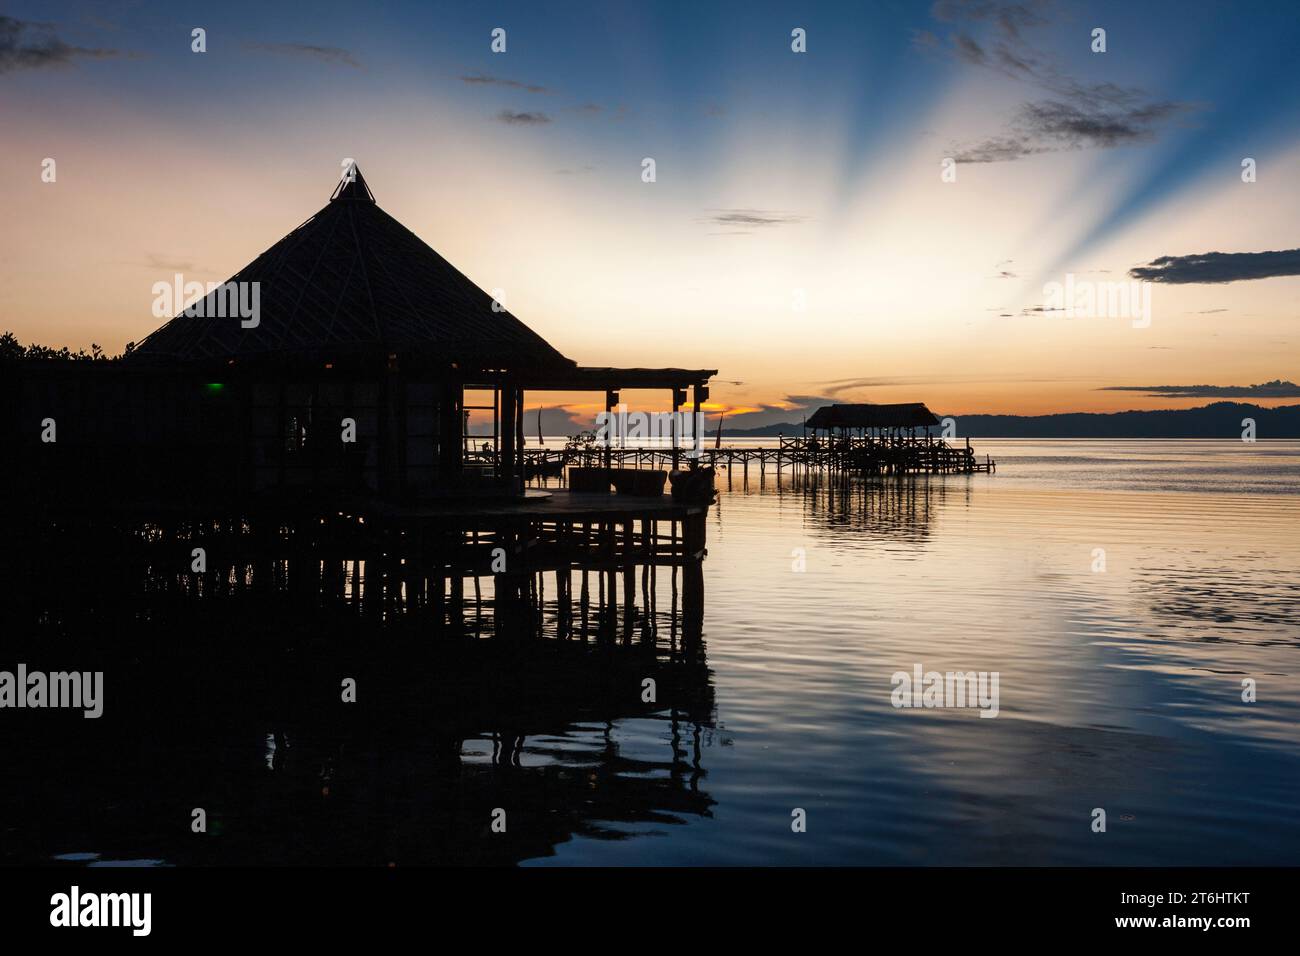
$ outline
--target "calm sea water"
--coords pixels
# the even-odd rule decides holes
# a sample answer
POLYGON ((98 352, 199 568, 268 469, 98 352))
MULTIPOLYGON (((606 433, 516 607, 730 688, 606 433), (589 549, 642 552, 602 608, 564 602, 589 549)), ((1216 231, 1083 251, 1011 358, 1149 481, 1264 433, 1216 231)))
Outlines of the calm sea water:
MULTIPOLYGON (((702 736, 698 760, 712 805, 706 817, 684 814, 624 829, 636 839, 573 838, 536 863, 659 864, 1298 864, 1300 856, 1300 442, 977 441, 998 463, 997 474, 869 485, 843 496, 798 492, 734 472, 709 523, 706 634, 716 696, 717 725, 702 736), (919 663, 926 669, 1000 672, 1000 715, 986 720, 972 710, 893 709, 890 675, 919 663), (1242 678, 1256 680, 1257 701, 1242 702, 1242 678), (805 834, 790 829, 794 807, 808 814, 805 834), (1107 832, 1092 832, 1093 809, 1106 810, 1107 832), (795 549, 804 549, 805 571, 793 571, 795 549)), ((670 746, 661 724, 631 720, 613 728, 612 739, 626 760, 670 746)), ((583 747, 584 732, 575 729, 566 739, 583 747)))
MULTIPOLYGON (((403 713, 361 730, 286 691, 289 681, 337 688, 337 671, 310 674, 312 655, 247 657, 237 705, 217 691, 188 700, 194 664, 163 672, 173 703, 152 704, 150 685, 125 690, 116 670, 102 721, 28 719, 8 740, 12 773, 0 799, 3 859, 84 864, 521 862, 526 865, 759 864, 1300 864, 1300 442, 979 441, 976 449, 997 459, 998 473, 835 486, 723 472, 709 526, 705 614, 706 666, 633 718, 580 680, 561 705, 536 703, 526 685, 494 703, 474 692, 448 706, 474 723, 470 733, 403 713), (971 709, 894 709, 891 675, 914 669, 998 672, 1000 715, 990 720, 971 709), (204 806, 214 823, 207 838, 190 833, 190 808, 204 806), (488 809, 511 807, 507 834, 490 832, 488 809), (1106 810, 1106 833, 1092 832, 1095 808, 1106 810), (805 811, 807 832, 792 832, 792 811, 805 811), (135 703, 134 720, 116 723, 127 698, 135 703), (1255 681, 1257 700, 1242 701, 1245 678, 1255 681)), ((368 702, 384 692, 380 679, 361 677, 368 702)), ((364 662, 378 636, 361 635, 356 660, 364 662)), ((416 685, 439 675, 411 667, 416 685)), ((129 647, 129 634, 102 636, 129 647)))

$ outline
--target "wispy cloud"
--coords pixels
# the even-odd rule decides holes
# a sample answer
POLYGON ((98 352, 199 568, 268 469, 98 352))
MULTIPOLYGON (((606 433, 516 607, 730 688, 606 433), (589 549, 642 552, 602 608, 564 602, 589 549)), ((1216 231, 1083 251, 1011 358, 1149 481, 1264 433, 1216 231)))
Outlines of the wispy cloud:
POLYGON ((1129 275, 1134 279, 1173 284, 1207 283, 1212 284, 1285 276, 1300 275, 1300 248, 1296 249, 1250 253, 1231 253, 1213 252, 1182 256, 1162 256, 1145 265, 1129 269, 1129 275))
POLYGON ((699 221, 721 227, 733 231, 726 233, 714 233, 714 235, 740 235, 749 234, 755 229, 763 229, 805 222, 807 217, 793 213, 747 208, 732 208, 730 209, 709 209, 706 216, 699 221))
POLYGON ((53 24, 24 21, 0 15, 0 73, 18 70, 67 65, 77 58, 103 59, 120 56, 119 52, 112 49, 87 48, 68 44, 55 35, 53 24))
POLYGON ((821 386, 832 399, 836 399, 846 392, 869 388, 933 384, 933 379, 929 377, 905 376, 878 376, 836 380, 825 383, 821 386))
MULTIPOLYGON (((931 9, 935 21, 952 26, 948 38, 950 54, 960 62, 990 70, 1032 86, 1050 95, 1021 104, 1003 132, 968 145, 953 147, 952 154, 959 162, 978 163, 1004 162, 1038 154, 1083 149, 1103 149, 1151 141, 1172 119, 1191 110, 1190 104, 1154 99, 1138 87, 1124 87, 1110 82, 1086 83, 1075 79, 1027 42, 1022 32, 1050 22, 1052 5, 1046 2, 1001 3, 990 0, 939 0, 931 9), (965 30, 965 26, 995 24, 993 40, 982 42, 965 30)), ((919 31, 912 40, 921 49, 940 49, 943 43, 930 31, 919 31)))
POLYGON ((462 82, 473 85, 490 85, 501 86, 516 89, 535 94, 550 94, 550 90, 544 86, 496 76, 479 72, 460 76, 462 82))
POLYGON ((551 117, 544 112, 522 112, 503 109, 495 117, 498 121, 508 125, 542 125, 552 122, 551 117))
POLYGON ((973 22, 986 21, 995 23, 1003 35, 1010 39, 1019 39, 1022 30, 1047 23, 1052 4, 1049 0, 1031 0, 1021 3, 1002 3, 991 0, 936 0, 931 9, 933 18, 942 22, 973 22))
POLYGON ((361 68, 362 64, 346 49, 308 44, 292 43, 258 43, 250 42, 243 45, 247 49, 275 54, 313 58, 332 65, 340 65, 355 68, 361 68))
POLYGON ((1038 154, 1085 149, 1103 149, 1146 142, 1154 138, 1165 121, 1186 110, 1185 105, 1172 102, 1145 103, 1132 107, 1108 107, 1085 103, 1073 104, 1056 100, 1043 100, 1022 104, 1005 133, 956 150, 954 158, 961 162, 981 163, 1007 161, 1038 154))
POLYGON ((829 403, 833 403, 833 399, 828 397, 816 395, 788 395, 784 398, 781 406, 773 405, 763 407, 775 410, 790 411, 798 411, 818 408, 829 403))
POLYGON ((142 264, 151 270, 187 274, 205 274, 213 271, 205 268, 197 268, 192 261, 175 259, 154 253, 148 253, 146 262, 142 264))
POLYGON ((1245 386, 1183 385, 1125 386, 1110 386, 1099 390, 1103 391, 1139 392, 1152 396, 1175 398, 1237 397, 1264 398, 1289 398, 1300 397, 1300 386, 1292 382, 1278 379, 1270 382, 1245 386))

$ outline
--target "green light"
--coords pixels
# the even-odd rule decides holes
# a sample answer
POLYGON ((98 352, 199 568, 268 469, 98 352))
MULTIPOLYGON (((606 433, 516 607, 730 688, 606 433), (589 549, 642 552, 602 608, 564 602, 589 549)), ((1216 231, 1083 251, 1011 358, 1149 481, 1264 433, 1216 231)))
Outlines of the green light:
POLYGON ((224 383, 209 383, 204 387, 210 392, 217 392, 221 391, 224 387, 224 383))

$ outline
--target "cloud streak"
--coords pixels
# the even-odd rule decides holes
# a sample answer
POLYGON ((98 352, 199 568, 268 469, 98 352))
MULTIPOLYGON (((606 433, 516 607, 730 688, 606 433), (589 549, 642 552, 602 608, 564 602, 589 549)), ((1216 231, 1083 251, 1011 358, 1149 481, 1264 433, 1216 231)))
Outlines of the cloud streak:
POLYGON ((743 208, 734 208, 730 209, 707 209, 708 216, 701 221, 724 227, 765 228, 800 223, 806 221, 806 217, 785 212, 743 208))
POLYGON ((312 58, 333 65, 340 65, 359 69, 363 65, 347 50, 342 48, 296 43, 245 43, 245 48, 252 50, 280 55, 296 56, 312 58))
POLYGON ((553 121, 550 116, 542 112, 522 112, 503 109, 495 117, 498 121, 507 125, 533 126, 549 124, 553 121))
POLYGON ((707 209, 708 215, 698 221, 719 227, 723 231, 708 233, 713 236, 730 237, 752 235, 755 230, 802 223, 807 219, 801 215, 778 211, 770 211, 749 208, 707 209))
POLYGON ((920 385, 933 384, 933 379, 929 377, 907 376, 889 376, 885 377, 856 378, 829 381, 822 385, 827 395, 836 400, 846 392, 869 388, 920 385))
POLYGON ((1182 256, 1162 256, 1145 265, 1129 269, 1129 276, 1135 279, 1170 284, 1218 284, 1276 277, 1300 275, 1300 248, 1296 249, 1250 253, 1231 253, 1213 252, 1182 256))
POLYGON ((1018 40, 1022 30, 1047 23, 1051 5, 1050 0, 1029 0, 1023 3, 1000 3, 993 0, 936 0, 931 9, 932 16, 938 21, 953 23, 966 21, 994 22, 1004 36, 1013 40, 1018 40))
POLYGON ((1181 385, 1129 386, 1109 386, 1099 390, 1104 391, 1140 392, 1150 396, 1173 398, 1243 397, 1256 398, 1289 398, 1300 397, 1300 386, 1292 382, 1278 379, 1270 382, 1245 386, 1181 385))
POLYGON ((516 89, 535 94, 548 94, 552 92, 545 86, 500 77, 479 72, 460 76, 462 82, 473 85, 493 85, 516 89))
POLYGON ((17 70, 69 65, 75 58, 105 59, 119 56, 118 51, 111 49, 87 48, 68 44, 55 35, 52 25, 19 20, 0 14, 0 74, 17 70))

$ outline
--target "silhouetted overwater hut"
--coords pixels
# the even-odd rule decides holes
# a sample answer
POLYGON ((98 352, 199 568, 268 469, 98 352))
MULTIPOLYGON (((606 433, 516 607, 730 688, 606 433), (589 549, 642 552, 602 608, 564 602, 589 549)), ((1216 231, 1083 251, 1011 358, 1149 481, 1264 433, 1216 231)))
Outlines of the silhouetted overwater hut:
POLYGON ((883 435, 905 430, 914 435, 916 428, 927 429, 940 425, 939 419, 922 403, 896 403, 888 404, 856 403, 852 404, 835 404, 821 407, 805 422, 805 429, 815 434, 822 430, 828 437, 856 434, 860 436, 867 434, 883 435))
POLYGON ((870 475, 920 473, 925 474, 993 471, 991 458, 982 463, 977 460, 967 440, 965 446, 953 446, 931 436, 931 428, 940 425, 940 420, 922 403, 845 403, 820 407, 805 423, 806 436, 802 443, 804 453, 823 457, 831 470, 870 475))
MULTIPOLYGON (((364 567, 367 584, 356 591, 360 606, 386 618, 404 609, 439 613, 459 631, 464 578, 495 577, 495 600, 536 602, 541 572, 559 575, 553 594, 572 595, 565 579, 574 568, 601 574, 601 599, 617 611, 614 574, 625 575, 624 624, 652 617, 650 594, 638 617, 634 599, 636 566, 685 565, 697 582, 707 503, 558 491, 548 500, 524 489, 524 402, 527 391, 597 391, 612 408, 625 388, 666 390, 675 412, 690 399, 697 413, 714 370, 584 367, 567 358, 378 206, 362 174, 354 168, 323 208, 223 284, 155 331, 121 361, 108 362, 25 362, 7 367, 0 393, 7 408, 5 444, 18 453, 3 480, 10 500, 42 513, 128 516, 168 528, 180 540, 199 545, 218 530, 236 535, 232 563, 293 562, 306 574, 262 574, 317 594, 339 592, 364 567), (491 436, 469 434, 470 411, 490 416, 491 436), (493 555, 496 547, 506 552, 504 573, 493 555)), ((567 613, 559 613, 559 634, 573 633, 567 613)), ((701 602, 687 587, 688 610, 701 602)), ((605 612, 600 633, 614 632, 605 612)), ((510 613, 541 620, 518 606, 510 613)))
POLYGON ((203 388, 191 394, 191 418, 237 434, 242 456, 239 483, 246 488, 358 486, 385 498, 420 498, 456 490, 518 492, 521 488, 525 392, 536 390, 601 392, 615 405, 620 387, 672 391, 675 409, 693 388, 696 405, 706 397, 711 370, 594 368, 577 366, 378 206, 359 169, 352 181, 343 180, 325 207, 231 278, 231 284, 257 283, 261 294, 257 325, 216 314, 214 294, 207 297, 203 317, 178 316, 144 340, 126 361, 129 365, 202 371, 203 388), (486 466, 478 454, 467 470, 467 452, 488 438, 467 433, 467 410, 490 414, 492 455, 486 466), (355 421, 355 442, 339 441, 342 419, 355 421))

